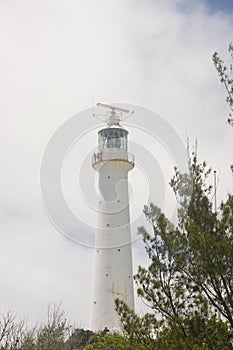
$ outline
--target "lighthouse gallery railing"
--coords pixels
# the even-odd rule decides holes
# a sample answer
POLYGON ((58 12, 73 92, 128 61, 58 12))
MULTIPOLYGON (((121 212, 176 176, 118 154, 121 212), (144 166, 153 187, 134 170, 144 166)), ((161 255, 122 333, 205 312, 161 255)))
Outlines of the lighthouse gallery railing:
POLYGON ((121 160, 126 161, 134 165, 134 155, 130 153, 126 152, 120 152, 117 150, 109 150, 106 152, 98 152, 93 154, 91 161, 92 165, 96 164, 97 162, 111 160, 121 160))

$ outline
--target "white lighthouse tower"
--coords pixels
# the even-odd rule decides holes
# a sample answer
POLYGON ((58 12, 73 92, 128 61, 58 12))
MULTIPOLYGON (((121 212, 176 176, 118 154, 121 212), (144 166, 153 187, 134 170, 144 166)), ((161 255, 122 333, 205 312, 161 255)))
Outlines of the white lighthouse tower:
POLYGON ((127 110, 102 104, 96 104, 99 106, 109 108, 108 116, 106 120, 107 126, 98 132, 98 152, 93 155, 92 160, 92 166, 97 172, 98 205, 97 208, 97 222, 95 236, 94 269, 94 274, 93 297, 91 311, 91 329, 95 331, 102 330, 106 327, 111 331, 120 331, 119 319, 115 309, 114 300, 118 298, 124 301, 132 308, 134 308, 132 261, 129 207, 128 180, 128 173, 134 166, 134 157, 128 153, 128 147, 127 142, 128 132, 120 124, 121 115, 130 112, 127 110))

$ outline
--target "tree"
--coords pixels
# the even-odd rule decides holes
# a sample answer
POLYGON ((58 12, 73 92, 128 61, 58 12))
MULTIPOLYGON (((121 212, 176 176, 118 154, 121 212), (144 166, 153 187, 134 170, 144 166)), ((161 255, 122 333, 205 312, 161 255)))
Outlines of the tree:
POLYGON ((116 300, 116 309, 121 316, 121 320, 124 333, 124 337, 128 340, 128 344, 132 347, 128 349, 153 350, 188 350, 210 350, 215 349, 228 350, 232 349, 231 342, 232 336, 227 323, 217 319, 215 316, 208 318, 206 314, 201 315, 197 310, 192 317, 180 318, 178 323, 176 318, 170 318, 166 323, 156 320, 155 314, 147 314, 141 318, 136 315, 132 309, 131 311, 123 301, 116 300))
MULTIPOLYGON (((109 334, 104 336, 98 335, 95 337, 95 341, 91 344, 85 347, 85 350, 119 350, 133 350, 130 346, 130 345, 127 339, 126 339, 122 336, 118 334, 109 334)), ((134 349, 137 350, 137 348, 134 349)))
MULTIPOLYGON (((213 61, 220 78, 221 84, 222 82, 224 86, 227 93, 227 97, 226 100, 229 106, 231 112, 229 114, 228 118, 228 122, 232 127, 233 125, 233 118, 232 114, 233 110, 233 79, 232 75, 233 71, 232 64, 230 64, 229 68, 226 67, 223 61, 219 56, 217 52, 216 51, 213 55, 213 61)), ((229 46, 228 50, 232 59, 233 59, 233 46, 232 42, 229 46)))
MULTIPOLYGON (((176 168, 174 176, 170 183, 179 202, 178 217, 178 224, 173 226, 159 208, 152 203, 144 207, 144 213, 152 228, 151 233, 147 232, 143 226, 137 230, 142 237, 150 262, 148 268, 139 266, 135 279, 137 286, 137 292, 145 304, 149 306, 154 314, 159 320, 151 321, 150 339, 156 334, 156 345, 163 341, 163 345, 157 348, 170 349, 212 349, 211 340, 215 336, 215 342, 221 344, 220 349, 232 349, 231 336, 233 328, 233 195, 229 194, 225 202, 222 202, 217 213, 212 211, 212 187, 207 185, 208 177, 211 171, 204 162, 199 164, 194 154, 190 162, 190 174, 181 174, 176 168), (222 341, 221 334, 225 332, 226 343, 222 341), (216 314, 221 315, 221 320, 216 320, 216 314)), ((133 329, 143 341, 143 323, 125 309, 117 307, 122 320, 123 328, 129 336, 133 329)), ((157 349, 155 343, 153 348, 157 349)))
POLYGON ((55 304, 53 305, 49 305, 48 308, 47 320, 47 324, 39 329, 37 336, 36 349, 39 350, 63 350, 65 342, 69 335, 69 331, 70 327, 65 316, 65 312, 61 308, 61 304, 57 305, 55 304))
POLYGON ((3 347, 4 347, 7 342, 8 342, 12 335, 12 333, 15 327, 15 315, 10 311, 9 311, 5 314, 1 314, 0 317, 0 346, 3 347))
POLYGON ((7 311, 6 313, 0 314, 0 350, 31 350, 35 349, 35 327, 28 328, 25 321, 16 321, 16 315, 11 311, 7 311))
POLYGON ((93 332, 89 330, 79 329, 74 329, 69 337, 66 342, 66 349, 72 350, 77 349, 84 349, 84 347, 91 343, 94 336, 94 334, 93 332))
MULTIPOLYGON (((233 272, 232 268, 233 260, 233 197, 230 193, 224 203, 223 201, 217 213, 212 211, 212 201, 211 203, 212 190, 211 186, 206 186, 206 181, 211 170, 206 170, 206 163, 198 164, 196 157, 194 157, 190 170, 192 181, 192 190, 186 216, 179 218, 178 236, 183 240, 183 250, 181 254, 171 253, 177 263, 179 271, 185 276, 186 282, 186 286, 191 294, 192 298, 199 303, 200 298, 205 298, 210 308, 218 311, 229 323, 233 330, 233 272), (195 288, 196 294, 191 293, 195 288)), ((182 194, 183 182, 182 175, 176 170, 176 174, 171 183, 173 189, 178 196, 182 194)))
POLYGON ((159 332, 156 341, 156 349, 173 350, 185 350, 190 349, 201 350, 216 349, 227 350, 232 349, 231 344, 231 334, 226 323, 222 321, 217 320, 214 316, 209 319, 202 317, 198 313, 190 318, 183 319, 183 328, 185 329, 186 337, 184 337, 183 333, 180 328, 176 323, 171 322, 159 332))
POLYGON ((158 329, 161 323, 156 319, 155 315, 147 313, 143 317, 139 317, 134 311, 130 309, 126 303, 121 300, 117 299, 115 300, 116 310, 120 316, 120 320, 124 336, 127 340, 132 349, 139 349, 143 350, 150 349, 155 349, 155 338, 154 340, 155 333, 158 329))
MULTIPOLYGON (((65 313, 60 304, 55 304, 53 305, 48 305, 47 318, 46 325, 28 327, 25 321, 17 321, 17 316, 11 311, 0 314, 0 350, 60 350, 58 349, 67 350, 82 350, 86 345, 91 343, 95 335, 91 330, 76 329, 66 320, 65 313)), ((102 332, 99 336, 103 336, 107 332, 102 332)))

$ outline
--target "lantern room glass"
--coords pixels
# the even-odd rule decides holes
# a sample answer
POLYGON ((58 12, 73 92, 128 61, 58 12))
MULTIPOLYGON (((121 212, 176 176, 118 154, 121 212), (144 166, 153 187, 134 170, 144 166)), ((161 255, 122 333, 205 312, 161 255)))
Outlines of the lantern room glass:
POLYGON ((127 150, 128 147, 127 142, 127 137, 128 133, 126 130, 119 128, 107 128, 99 131, 98 136, 99 137, 98 141, 99 151, 103 151, 105 149, 113 148, 117 148, 128 151, 127 150))

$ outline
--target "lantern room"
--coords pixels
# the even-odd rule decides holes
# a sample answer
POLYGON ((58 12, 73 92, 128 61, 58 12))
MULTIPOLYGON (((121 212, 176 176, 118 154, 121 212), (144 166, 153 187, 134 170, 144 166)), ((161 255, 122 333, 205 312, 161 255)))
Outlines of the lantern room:
POLYGON ((128 131, 120 127, 112 126, 107 128, 103 129, 98 132, 98 149, 99 151, 103 151, 107 149, 115 148, 127 151, 128 146, 127 143, 127 139, 128 131))

